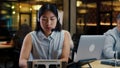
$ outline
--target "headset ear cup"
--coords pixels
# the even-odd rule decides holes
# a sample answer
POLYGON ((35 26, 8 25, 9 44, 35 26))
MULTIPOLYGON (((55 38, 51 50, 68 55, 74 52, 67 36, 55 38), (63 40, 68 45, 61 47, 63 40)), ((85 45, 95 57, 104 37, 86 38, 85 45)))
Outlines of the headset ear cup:
POLYGON ((38 17, 37 21, 40 22, 39 17, 38 17))
POLYGON ((58 16, 58 21, 62 26, 62 22, 61 22, 59 17, 58 16))
POLYGON ((38 11, 37 18, 37 22, 40 22, 40 19, 39 21, 40 17, 39 13, 38 11))

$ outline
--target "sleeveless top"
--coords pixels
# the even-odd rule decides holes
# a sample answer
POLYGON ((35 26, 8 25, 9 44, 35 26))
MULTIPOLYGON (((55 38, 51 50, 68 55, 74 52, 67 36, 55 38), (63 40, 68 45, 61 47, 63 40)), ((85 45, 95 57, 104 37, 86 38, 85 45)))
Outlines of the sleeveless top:
POLYGON ((33 31, 30 33, 32 38, 32 50, 31 51, 32 59, 59 59, 61 55, 62 51, 63 44, 64 38, 64 31, 63 30, 59 32, 57 31, 53 31, 50 36, 46 37, 43 33, 42 31, 36 32, 37 31, 33 31))

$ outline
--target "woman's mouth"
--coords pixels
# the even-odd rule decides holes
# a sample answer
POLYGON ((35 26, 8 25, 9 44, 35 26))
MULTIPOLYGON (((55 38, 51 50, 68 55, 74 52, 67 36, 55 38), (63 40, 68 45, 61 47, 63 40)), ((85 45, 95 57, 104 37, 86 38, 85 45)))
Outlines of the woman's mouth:
POLYGON ((50 27, 46 27, 47 30, 50 30, 52 28, 50 27))

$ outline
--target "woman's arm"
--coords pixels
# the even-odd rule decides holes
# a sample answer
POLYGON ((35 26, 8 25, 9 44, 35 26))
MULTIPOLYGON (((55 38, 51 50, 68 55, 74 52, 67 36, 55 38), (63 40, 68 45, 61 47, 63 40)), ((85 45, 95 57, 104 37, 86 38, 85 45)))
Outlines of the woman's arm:
POLYGON ((70 53, 70 39, 69 32, 67 31, 65 31, 64 35, 64 39, 62 52, 61 59, 59 60, 63 61, 68 62, 69 57, 70 53))
POLYGON ((19 60, 19 67, 22 68, 27 68, 27 61, 29 58, 29 57, 31 50, 32 46, 32 42, 31 35, 29 34, 27 34, 23 41, 22 47, 19 60))

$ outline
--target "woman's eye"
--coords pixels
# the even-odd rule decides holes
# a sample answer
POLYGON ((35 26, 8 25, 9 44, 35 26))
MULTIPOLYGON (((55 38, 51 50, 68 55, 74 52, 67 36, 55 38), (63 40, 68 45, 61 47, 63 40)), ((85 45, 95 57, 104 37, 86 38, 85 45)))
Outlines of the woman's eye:
POLYGON ((55 19, 50 19, 53 20, 55 19))
POLYGON ((41 20, 45 21, 48 20, 44 18, 41 20))

